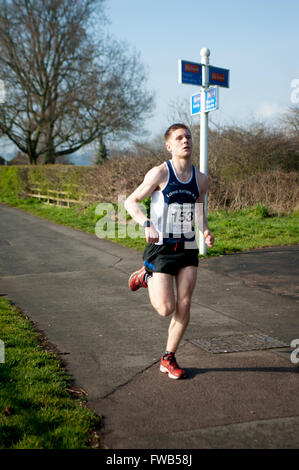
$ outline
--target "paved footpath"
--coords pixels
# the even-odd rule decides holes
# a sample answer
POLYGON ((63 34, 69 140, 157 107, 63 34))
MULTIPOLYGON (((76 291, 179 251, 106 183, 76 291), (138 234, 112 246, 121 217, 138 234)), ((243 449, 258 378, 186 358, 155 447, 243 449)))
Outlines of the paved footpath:
POLYGON ((144 288, 132 294, 127 287, 128 275, 142 264, 141 253, 77 230, 58 225, 14 208, 0 205, 0 294, 5 295, 23 309, 59 351, 76 385, 87 391, 89 406, 103 417, 103 443, 111 449, 299 448, 299 365, 291 361, 291 357, 299 358, 290 346, 291 340, 299 338, 299 296, 298 283, 299 245, 264 249, 200 261, 197 284, 193 300, 191 321, 177 356, 178 362, 188 370, 189 379, 175 382, 159 372, 159 359, 165 345, 169 319, 161 318, 153 311, 144 288))

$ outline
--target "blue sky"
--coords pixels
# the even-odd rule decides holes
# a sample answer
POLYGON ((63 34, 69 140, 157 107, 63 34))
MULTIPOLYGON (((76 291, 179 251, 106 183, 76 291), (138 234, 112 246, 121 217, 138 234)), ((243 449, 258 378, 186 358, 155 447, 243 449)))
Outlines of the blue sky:
MULTIPOLYGON (((220 109, 210 114, 210 118, 216 123, 223 125, 252 123, 256 120, 267 122, 274 120, 291 105, 291 81, 299 78, 299 0, 214 0, 210 3, 199 0, 107 0, 106 12, 110 20, 109 31, 119 39, 127 41, 130 46, 140 52, 142 61, 148 69, 148 88, 156 93, 156 107, 153 117, 146 122, 146 128, 153 136, 163 131, 170 122, 172 105, 176 102, 182 103, 188 109, 190 96, 199 90, 195 86, 178 84, 178 58, 200 63, 200 49, 207 46, 211 52, 209 64, 230 69, 230 89, 220 88, 220 109)), ((199 116, 193 118, 193 122, 199 122, 199 116)))

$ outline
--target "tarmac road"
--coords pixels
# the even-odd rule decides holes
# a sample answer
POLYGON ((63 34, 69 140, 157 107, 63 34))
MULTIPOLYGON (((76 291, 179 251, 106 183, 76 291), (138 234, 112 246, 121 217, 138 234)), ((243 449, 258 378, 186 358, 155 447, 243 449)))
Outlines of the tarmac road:
POLYGON ((299 448, 299 365, 292 363, 290 341, 299 338, 299 294, 298 285, 299 245, 264 249, 200 261, 197 284, 193 299, 191 321, 177 356, 178 360, 188 371, 189 379, 175 382, 159 372, 159 360, 165 346, 169 319, 161 318, 153 311, 144 288, 132 294, 127 287, 128 275, 142 265, 142 254, 88 234, 36 217, 14 208, 0 205, 0 294, 5 295, 25 311, 60 353, 76 385, 87 391, 89 407, 104 417, 103 442, 110 449, 292 448, 299 448))

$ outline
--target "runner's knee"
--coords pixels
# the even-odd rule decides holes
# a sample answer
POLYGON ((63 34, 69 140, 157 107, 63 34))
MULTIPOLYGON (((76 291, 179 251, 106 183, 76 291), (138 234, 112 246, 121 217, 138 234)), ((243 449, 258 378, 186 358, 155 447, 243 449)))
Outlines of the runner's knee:
POLYGON ((178 299, 177 302, 177 311, 180 312, 185 313, 189 313, 191 305, 191 300, 189 297, 185 297, 181 299, 178 299))
POLYGON ((168 303, 164 303, 156 307, 156 309, 160 316, 166 317, 170 315, 174 312, 175 307, 173 303, 167 302, 168 303))

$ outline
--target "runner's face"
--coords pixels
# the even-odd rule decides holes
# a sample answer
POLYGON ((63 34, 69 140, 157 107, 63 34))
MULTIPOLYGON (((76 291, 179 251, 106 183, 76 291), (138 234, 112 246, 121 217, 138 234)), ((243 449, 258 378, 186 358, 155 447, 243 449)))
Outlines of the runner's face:
POLYGON ((191 156, 192 148, 192 136, 188 129, 181 128, 172 132, 172 133, 166 143, 166 147, 169 152, 174 156, 182 158, 187 158, 191 156))

